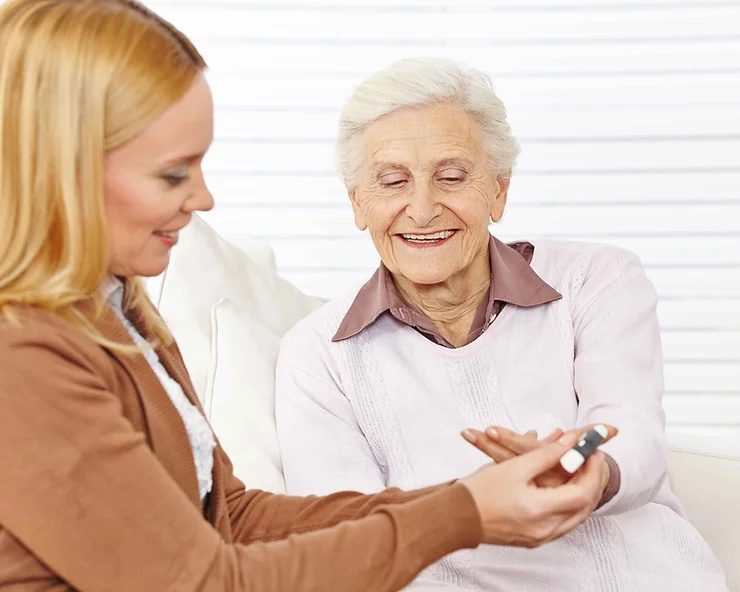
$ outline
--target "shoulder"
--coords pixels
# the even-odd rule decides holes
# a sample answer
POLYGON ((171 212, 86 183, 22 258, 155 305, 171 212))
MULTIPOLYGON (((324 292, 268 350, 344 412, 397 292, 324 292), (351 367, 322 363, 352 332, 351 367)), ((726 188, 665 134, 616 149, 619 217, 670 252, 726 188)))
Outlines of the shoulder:
POLYGON ((24 374, 53 375, 59 367, 75 366, 90 371, 99 371, 108 364, 108 357, 103 349, 81 330, 50 312, 30 307, 13 307, 11 311, 12 319, 0 315, 0 375, 6 378, 11 376, 24 374))
POLYGON ((641 302, 653 307, 657 301, 657 295, 653 286, 646 274, 639 257, 634 253, 626 249, 612 245, 580 242, 552 241, 547 240, 535 242, 535 256, 531 264, 536 272, 559 292, 569 301, 574 314, 579 310, 583 310, 606 294, 613 294, 620 301, 636 303, 641 302))
POLYGON ((333 299, 299 321, 285 334, 281 341, 279 357, 282 362, 289 361, 295 364, 300 359, 301 365, 322 359, 327 362, 332 349, 340 347, 341 343, 333 343, 332 339, 352 304, 357 294, 356 289, 333 299))
POLYGON ((556 288, 580 288, 587 284, 608 284, 626 275, 644 275, 644 270, 638 255, 628 250, 614 245, 583 242, 541 240, 533 243, 535 247, 535 255, 531 265, 537 273, 556 288))

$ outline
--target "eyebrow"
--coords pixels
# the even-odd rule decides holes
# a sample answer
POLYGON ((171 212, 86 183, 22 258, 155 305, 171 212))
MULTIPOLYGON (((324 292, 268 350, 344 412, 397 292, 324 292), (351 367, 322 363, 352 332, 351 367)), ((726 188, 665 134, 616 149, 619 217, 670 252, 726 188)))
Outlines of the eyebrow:
POLYGON ((387 161, 380 161, 373 164, 371 171, 375 173, 379 172, 383 169, 387 168, 396 169, 408 169, 407 166, 400 163, 387 161))
POLYGON ((171 158, 159 164, 158 166, 163 169, 168 168, 176 164, 180 164, 189 162, 202 157, 206 154, 203 152, 197 152, 199 153, 194 153, 171 158))
POLYGON ((439 160, 435 164, 435 168, 439 168, 444 166, 453 165, 464 166, 462 167, 468 168, 472 166, 473 162, 469 159, 465 157, 450 157, 439 160))
MULTIPOLYGON (((446 166, 453 165, 460 166, 464 168, 469 168, 473 166, 473 162, 469 158, 461 156, 457 157, 449 157, 440 159, 433 164, 435 169, 446 166)), ((379 161, 372 166, 371 171, 376 174, 386 168, 393 169, 408 169, 408 166, 400 163, 388 161, 379 161)))

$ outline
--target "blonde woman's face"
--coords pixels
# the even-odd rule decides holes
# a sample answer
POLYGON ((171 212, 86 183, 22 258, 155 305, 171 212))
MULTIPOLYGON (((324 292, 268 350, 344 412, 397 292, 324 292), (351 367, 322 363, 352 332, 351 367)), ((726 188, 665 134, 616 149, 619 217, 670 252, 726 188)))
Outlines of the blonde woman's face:
POLYGON ((194 211, 205 211, 213 208, 213 199, 205 183, 201 166, 202 160, 213 139, 213 106, 211 92, 205 79, 201 74, 186 94, 135 138, 108 153, 105 162, 105 201, 109 240, 109 272, 118 276, 155 276, 163 272, 169 261, 171 248, 177 243, 179 231, 187 225, 194 211))

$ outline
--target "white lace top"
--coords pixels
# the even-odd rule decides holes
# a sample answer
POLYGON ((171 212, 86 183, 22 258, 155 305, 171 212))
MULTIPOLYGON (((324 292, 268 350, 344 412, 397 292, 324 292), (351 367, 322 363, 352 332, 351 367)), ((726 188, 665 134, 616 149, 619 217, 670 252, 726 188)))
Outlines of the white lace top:
MULTIPOLYGON (((148 348, 143 351, 144 356, 167 393, 182 419, 190 442, 196 470, 200 497, 202 502, 212 488, 213 453, 215 446, 215 439, 212 431, 206 419, 200 412, 187 398, 178 382, 171 378, 153 349, 148 348)), ((113 310, 122 322, 137 345, 145 346, 147 342, 123 313, 123 285, 120 280, 113 278, 108 278, 102 287, 113 310)))

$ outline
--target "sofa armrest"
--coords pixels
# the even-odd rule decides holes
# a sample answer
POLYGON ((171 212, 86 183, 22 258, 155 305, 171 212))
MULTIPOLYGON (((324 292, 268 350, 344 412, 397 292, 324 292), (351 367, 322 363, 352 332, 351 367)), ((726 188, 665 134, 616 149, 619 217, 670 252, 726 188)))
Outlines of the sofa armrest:
POLYGON ((693 436, 673 435, 669 437, 669 475, 672 488, 686 511, 689 520, 699 531, 708 543, 724 568, 731 592, 740 592, 740 503, 740 443, 697 438, 693 436))

